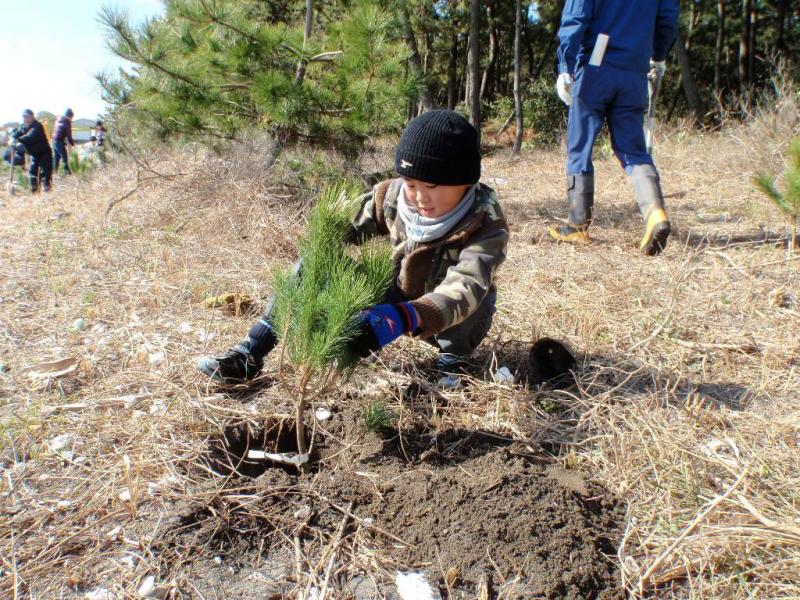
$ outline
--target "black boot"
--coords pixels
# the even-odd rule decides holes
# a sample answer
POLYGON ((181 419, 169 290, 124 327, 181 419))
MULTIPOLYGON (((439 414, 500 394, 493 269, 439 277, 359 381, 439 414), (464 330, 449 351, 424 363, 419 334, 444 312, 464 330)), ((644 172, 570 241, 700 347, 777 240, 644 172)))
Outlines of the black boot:
POLYGON ((263 366, 263 359, 257 358, 248 352, 242 347, 238 345, 217 356, 207 356, 200 359, 197 364, 197 368, 215 381, 222 383, 238 383, 251 380, 259 374, 263 366))
POLYGON ((223 383, 234 383, 248 381, 256 377, 263 367, 263 359, 277 344, 277 338, 268 321, 268 315, 265 315, 251 327, 246 338, 238 344, 221 355, 202 357, 197 364, 197 368, 214 380, 223 383))

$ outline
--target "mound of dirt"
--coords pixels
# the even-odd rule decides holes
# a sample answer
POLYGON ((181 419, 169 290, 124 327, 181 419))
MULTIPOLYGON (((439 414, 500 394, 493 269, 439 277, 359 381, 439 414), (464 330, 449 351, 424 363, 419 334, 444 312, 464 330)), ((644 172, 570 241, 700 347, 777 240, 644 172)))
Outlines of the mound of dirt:
MULTIPOLYGON (((208 591, 220 588, 247 591, 248 582, 242 576, 263 578, 265 565, 285 576, 276 578, 271 593, 286 594, 293 564, 286 559, 285 537, 272 535, 278 530, 302 532, 308 548, 313 548, 317 539, 332 539, 342 519, 342 507, 349 506, 360 530, 366 525, 369 548, 380 555, 382 563, 402 571, 422 571, 444 598, 472 598, 485 585, 490 598, 616 599, 624 597, 613 556, 621 534, 624 510, 614 496, 574 471, 566 471, 541 457, 531 457, 523 446, 485 431, 454 430, 436 433, 426 429, 408 430, 387 439, 371 433, 354 437, 352 416, 336 415, 331 428, 354 443, 343 445, 330 437, 317 444, 318 468, 301 476, 278 466, 250 465, 244 458, 247 448, 278 446, 289 442, 288 429, 271 420, 262 428, 227 427, 222 438, 211 442, 211 464, 228 476, 239 494, 247 487, 247 495, 214 496, 210 506, 175 507, 181 516, 171 522, 168 547, 205 548, 211 553, 203 558, 195 552, 193 583, 208 591), (208 558, 220 555, 233 571, 222 570, 208 558), (311 508, 303 526, 297 516, 298 505, 311 508)), ((353 580, 336 582, 343 596, 355 598, 394 597, 390 579, 364 592, 352 593, 353 580)), ((350 533, 358 527, 349 520, 350 533)))
POLYGON ((503 597, 536 598, 623 598, 614 562, 606 555, 613 555, 620 535, 623 510, 612 496, 573 473, 553 467, 544 467, 514 453, 511 447, 495 449, 459 462, 435 461, 414 467, 393 456, 369 465, 357 465, 357 471, 317 479, 317 489, 322 495, 343 505, 352 501, 356 515, 371 518, 376 525, 402 539, 407 545, 393 544, 392 557, 410 569, 422 569, 443 587, 446 572, 454 587, 474 591, 481 580, 491 582, 497 591, 504 590, 503 597))

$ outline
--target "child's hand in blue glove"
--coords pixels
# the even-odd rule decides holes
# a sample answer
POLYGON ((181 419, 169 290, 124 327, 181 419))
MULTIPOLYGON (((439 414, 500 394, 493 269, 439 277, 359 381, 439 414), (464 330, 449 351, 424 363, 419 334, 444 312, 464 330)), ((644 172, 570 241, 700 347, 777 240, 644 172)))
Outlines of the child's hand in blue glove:
POLYGON ((359 331, 350 343, 351 350, 360 356, 365 357, 385 346, 404 334, 415 332, 418 328, 419 319, 416 311, 409 302, 395 304, 380 304, 363 311, 359 317, 359 331))

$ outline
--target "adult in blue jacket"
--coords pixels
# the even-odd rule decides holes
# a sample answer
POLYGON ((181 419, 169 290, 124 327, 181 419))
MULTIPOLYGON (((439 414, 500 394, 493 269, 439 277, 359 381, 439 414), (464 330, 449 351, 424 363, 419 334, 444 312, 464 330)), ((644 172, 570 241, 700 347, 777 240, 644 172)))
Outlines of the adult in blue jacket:
POLYGON ((670 224, 665 210, 658 174, 646 146, 643 128, 648 101, 648 73, 663 75, 667 54, 677 36, 678 0, 567 0, 564 6, 559 34, 557 90, 560 98, 569 106, 567 138, 568 155, 566 171, 569 211, 568 224, 550 229, 550 234, 555 240, 585 243, 589 241, 587 230, 591 222, 594 197, 594 171, 592 163, 592 147, 603 124, 607 120, 613 150, 629 177, 645 224, 645 231, 640 247, 647 255, 655 255, 663 250, 670 232, 670 224))

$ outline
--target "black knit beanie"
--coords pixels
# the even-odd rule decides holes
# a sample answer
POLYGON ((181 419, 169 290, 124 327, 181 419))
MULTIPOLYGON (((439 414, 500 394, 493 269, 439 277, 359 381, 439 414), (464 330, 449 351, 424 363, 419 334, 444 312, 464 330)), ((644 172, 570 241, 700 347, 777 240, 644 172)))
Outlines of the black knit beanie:
POLYGON ((427 112, 412 120, 407 126, 396 148, 395 167, 398 175, 434 184, 445 185, 463 185, 476 183, 480 179, 481 161, 477 132, 469 122, 456 112, 448 110, 436 110, 427 112))

